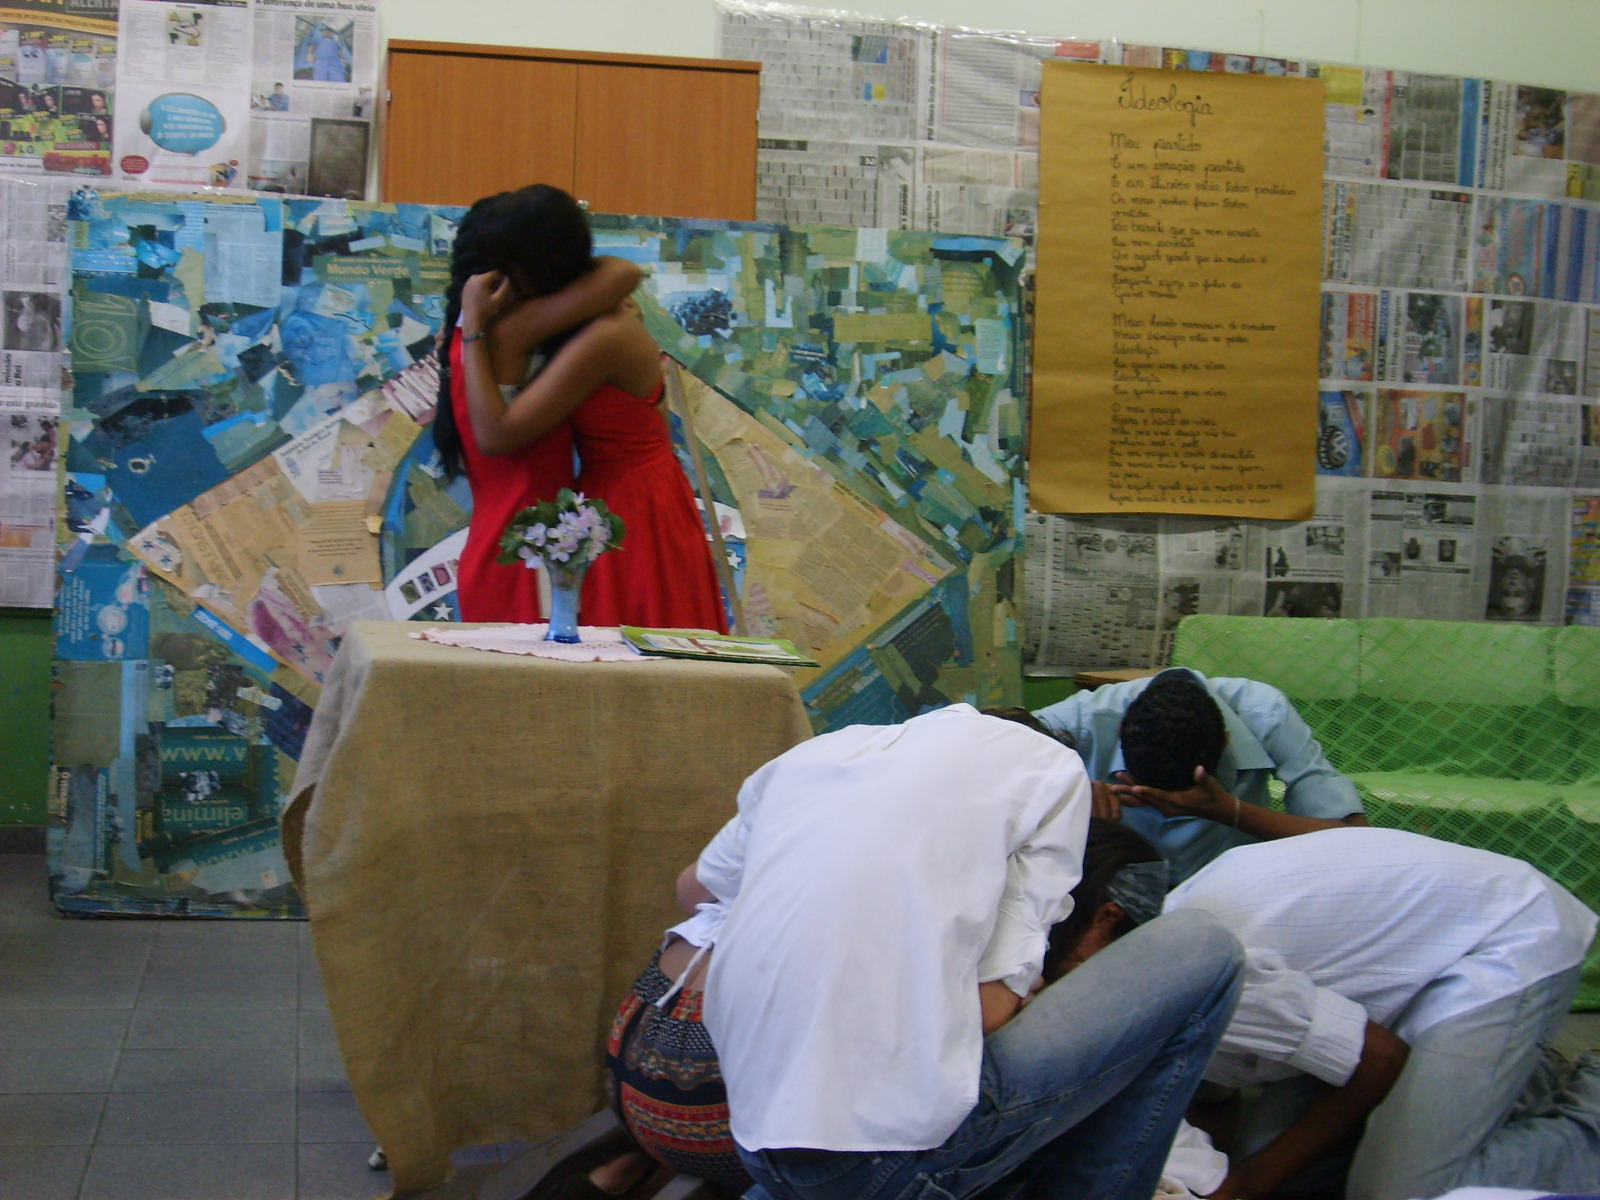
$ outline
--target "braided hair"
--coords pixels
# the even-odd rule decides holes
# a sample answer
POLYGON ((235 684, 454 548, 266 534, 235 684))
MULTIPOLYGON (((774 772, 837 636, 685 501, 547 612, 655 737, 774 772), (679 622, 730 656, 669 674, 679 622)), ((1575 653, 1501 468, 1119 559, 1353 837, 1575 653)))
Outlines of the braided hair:
MULTIPOLYGON (((472 205, 458 225, 453 248, 442 339, 438 350, 440 382, 433 434, 446 475, 453 479, 465 470, 465 458, 451 398, 451 356, 464 286, 473 275, 498 269, 510 278, 521 296, 536 297, 556 293, 586 274, 594 265, 592 239, 585 213, 569 193, 550 185, 538 184, 480 199, 472 205)), ((546 353, 551 352, 571 335, 565 334, 545 344, 546 353)))
POLYGON ((1127 773, 1135 784, 1170 791, 1182 791, 1194 786, 1196 767, 1203 767, 1208 775, 1215 772, 1227 739, 1220 707, 1204 686, 1188 671, 1176 668, 1159 674, 1129 706, 1121 724, 1120 741, 1127 773))

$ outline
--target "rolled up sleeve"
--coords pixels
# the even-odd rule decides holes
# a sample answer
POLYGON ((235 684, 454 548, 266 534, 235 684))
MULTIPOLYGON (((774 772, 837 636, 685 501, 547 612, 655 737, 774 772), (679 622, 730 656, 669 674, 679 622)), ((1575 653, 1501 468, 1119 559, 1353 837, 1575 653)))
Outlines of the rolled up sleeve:
POLYGON ((1059 774, 1052 786, 1054 803, 1033 833, 1008 859, 1006 885, 998 907, 996 924, 978 964, 978 982, 1002 981, 1013 993, 1025 998, 1043 970, 1049 928, 1072 910, 1071 890, 1081 878, 1090 807, 1090 786, 1079 756, 1061 747, 1059 774))
POLYGON ((1276 1080, 1304 1072, 1338 1087, 1347 1082, 1361 1059, 1368 1013, 1361 1005, 1316 984, 1307 974, 1289 968, 1282 957, 1271 951, 1250 948, 1247 952, 1241 999, 1205 1078, 1232 1086, 1276 1080))

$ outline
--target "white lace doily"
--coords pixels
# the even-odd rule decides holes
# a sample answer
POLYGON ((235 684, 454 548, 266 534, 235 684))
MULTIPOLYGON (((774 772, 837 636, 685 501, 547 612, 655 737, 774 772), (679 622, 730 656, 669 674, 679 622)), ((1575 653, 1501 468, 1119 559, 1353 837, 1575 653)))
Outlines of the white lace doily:
POLYGON ((617 628, 579 626, 581 642, 576 644, 544 641, 548 625, 544 623, 531 623, 468 630, 433 627, 411 633, 410 637, 446 645, 504 653, 534 656, 569 662, 620 661, 663 661, 641 653, 626 641, 617 628))

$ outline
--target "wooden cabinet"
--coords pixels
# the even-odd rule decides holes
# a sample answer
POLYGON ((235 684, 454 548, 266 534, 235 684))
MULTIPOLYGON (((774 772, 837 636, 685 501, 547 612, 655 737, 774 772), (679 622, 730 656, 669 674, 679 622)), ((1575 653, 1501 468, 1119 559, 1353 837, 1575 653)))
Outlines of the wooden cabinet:
POLYGON ((759 63, 726 60, 675 58, 394 40, 389 43, 386 84, 389 96, 383 140, 382 187, 385 201, 468 204, 482 196, 536 182, 561 185, 598 212, 754 220, 759 63))

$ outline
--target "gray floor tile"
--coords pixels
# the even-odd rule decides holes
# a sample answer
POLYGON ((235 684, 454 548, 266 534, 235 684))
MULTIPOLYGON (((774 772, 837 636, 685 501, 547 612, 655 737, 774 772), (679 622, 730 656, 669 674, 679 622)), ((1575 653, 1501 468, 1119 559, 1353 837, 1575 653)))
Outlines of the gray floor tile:
POLYGON ((256 967, 228 971, 206 970, 165 973, 147 970, 136 1001, 140 1009, 203 1008, 294 1008, 296 1004, 295 972, 291 961, 284 972, 256 967))
POLYGON ((0 1147, 0 1195, 7 1200, 77 1200, 86 1162, 90 1153, 90 1146, 36 1146, 0 1147))
POLYGON ((160 923, 157 941, 157 952, 164 955, 224 956, 246 952, 260 958, 295 957, 299 951, 298 923, 282 921, 236 920, 177 920, 160 923))
POLYGON ((10 1047, 0 1050, 0 1094, 30 1093, 103 1092, 109 1088, 119 1053, 115 1048, 10 1047))
POLYGON ((351 1093, 347 1091, 303 1091, 299 1093, 297 1108, 297 1140, 302 1143, 347 1142, 366 1143, 369 1152, 376 1143, 351 1093))
POLYGON ((297 1006, 302 1009, 326 1009, 328 1005, 327 998, 320 971, 308 971, 303 969, 299 977, 297 1006))
POLYGON ((150 921, 131 919, 78 919, 51 918, 42 920, 25 920, 8 943, 8 950, 32 943, 77 947, 116 948, 131 945, 151 946, 156 939, 158 925, 150 921))
POLYGON ((195 1154, 193 1147, 150 1145, 98 1146, 93 1149, 79 1200, 295 1200, 295 1147, 291 1144, 231 1144, 208 1147, 204 1154, 195 1154))
POLYGON ((121 1045, 134 1010, 128 1008, 106 1009, 66 1009, 49 1007, 29 1009, 9 1009, 0 1018, 0 1052, 9 1047, 32 1048, 46 1047, 115 1048, 121 1045))
POLYGON ((0 1010, 19 1008, 34 1009, 52 1007, 84 1009, 131 1008, 139 991, 141 977, 137 975, 102 975, 97 973, 32 971, 24 973, 7 972, 0 964, 0 1010))
POLYGON ((8 973, 27 973, 43 971, 59 973, 90 972, 107 975, 140 975, 151 952, 149 939, 124 937, 115 940, 95 939, 80 940, 76 934, 52 932, 47 937, 14 935, 3 949, 3 969, 8 973))
POLYGON ((300 1046, 322 1046, 337 1045, 337 1036, 331 1015, 326 1008, 303 1009, 298 1012, 299 1042, 300 1046))
MULTIPOLYGON (((208 942, 194 942, 158 937, 153 943, 149 960, 151 967, 165 972, 194 973, 202 971, 244 969, 293 977, 297 967, 298 951, 294 944, 263 939, 254 945, 252 937, 220 939, 208 942)), ((245 930, 246 934, 254 934, 255 930, 245 930)))
POLYGON ((298 1065, 297 1086, 300 1091, 313 1091, 346 1090, 350 1087, 342 1057, 336 1044, 302 1045, 298 1051, 298 1065))
POLYGON ((0 1145, 88 1145, 94 1142, 99 1119, 105 1097, 99 1093, 53 1094, 0 1095, 0 1145))
POLYGON ((297 1098, 291 1089, 270 1090, 246 1090, 120 1093, 107 1097, 96 1143, 101 1144, 156 1144, 179 1145, 247 1143, 281 1143, 295 1140, 297 1098))
POLYGON ((132 1011, 124 1048, 129 1049, 165 1049, 230 1048, 292 1049, 298 1044, 297 1012, 290 1009, 242 1008, 190 1008, 150 1009, 140 1008, 132 1011))
POLYGON ((366 1200, 389 1195, 390 1173, 370 1170, 366 1162, 372 1147, 351 1143, 303 1144, 298 1147, 298 1200, 366 1200))
POLYGON ((295 1082, 295 1051, 285 1049, 206 1048, 202 1049, 123 1050, 110 1090, 117 1092, 154 1092, 281 1089, 293 1089, 295 1082))

